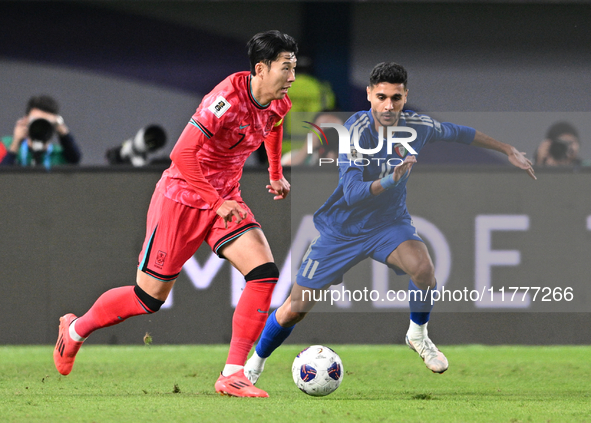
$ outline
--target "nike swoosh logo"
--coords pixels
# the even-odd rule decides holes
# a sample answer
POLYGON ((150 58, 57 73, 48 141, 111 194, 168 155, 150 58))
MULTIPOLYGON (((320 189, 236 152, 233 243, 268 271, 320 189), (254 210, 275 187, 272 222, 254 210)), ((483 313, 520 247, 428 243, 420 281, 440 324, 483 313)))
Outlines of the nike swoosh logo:
POLYGON ((268 311, 264 311, 260 309, 258 309, 256 310, 260 313, 268 313, 268 311))
POLYGON ((240 125, 239 128, 241 130, 251 125, 249 124, 245 125, 240 125))

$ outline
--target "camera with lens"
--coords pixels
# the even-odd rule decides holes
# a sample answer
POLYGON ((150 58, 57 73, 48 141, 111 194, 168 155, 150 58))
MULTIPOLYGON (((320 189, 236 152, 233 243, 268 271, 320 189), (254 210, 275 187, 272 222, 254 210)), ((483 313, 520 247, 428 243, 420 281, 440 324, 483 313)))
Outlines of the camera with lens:
POLYGON ((35 142, 39 142, 45 145, 53 136, 55 132, 55 127, 51 122, 46 119, 42 118, 37 118, 29 121, 28 128, 28 133, 30 141, 35 142))
POLYGON ((106 157, 109 164, 130 164, 136 167, 144 166, 150 163, 149 159, 149 155, 160 149, 166 144, 167 138, 166 134, 163 128, 158 125, 153 124, 140 129, 133 138, 124 141, 122 145, 106 150, 106 157))
POLYGON ((28 135, 30 143, 30 147, 32 155, 33 164, 41 164, 43 161, 45 153, 47 150, 50 139, 52 138, 55 132, 55 126, 49 120, 42 118, 37 118, 29 121, 28 128, 28 135))

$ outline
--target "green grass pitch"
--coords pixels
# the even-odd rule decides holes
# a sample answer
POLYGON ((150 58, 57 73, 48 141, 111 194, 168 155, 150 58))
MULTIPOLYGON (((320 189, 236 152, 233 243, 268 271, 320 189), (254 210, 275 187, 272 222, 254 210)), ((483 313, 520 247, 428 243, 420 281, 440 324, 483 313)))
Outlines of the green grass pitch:
POLYGON ((449 359, 450 369, 441 376, 427 371, 417 354, 402 346, 330 345, 341 355, 345 372, 343 383, 334 394, 321 398, 310 397, 298 391, 291 378, 291 362, 304 345, 283 345, 269 360, 257 386, 268 391, 271 398, 261 399, 223 397, 214 392, 213 386, 227 354, 227 346, 86 346, 80 351, 73 372, 67 377, 59 375, 53 366, 51 346, 0 346, 0 422, 13 422, 309 422, 591 422, 591 347, 564 346, 536 347, 445 346, 441 348, 449 359))

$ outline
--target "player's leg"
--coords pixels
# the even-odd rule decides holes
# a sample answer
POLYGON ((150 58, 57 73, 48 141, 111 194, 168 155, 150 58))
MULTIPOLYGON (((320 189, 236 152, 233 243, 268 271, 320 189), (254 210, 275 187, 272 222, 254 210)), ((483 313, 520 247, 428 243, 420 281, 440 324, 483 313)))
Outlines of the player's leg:
POLYGON ((263 372, 265 363, 268 358, 289 336, 295 327, 295 325, 301 321, 316 303, 312 298, 320 298, 313 294, 313 289, 301 286, 295 283, 292 288, 290 295, 280 307, 271 313, 267 320, 263 331, 253 354, 246 363, 244 371, 247 378, 254 384, 263 372))
POLYGON ((164 303, 174 284, 175 280, 165 282, 155 279, 138 269, 136 278, 137 286, 125 286, 111 289, 102 294, 85 314, 73 322, 71 332, 85 339, 93 332, 98 329, 115 325, 131 317, 143 314, 151 314, 157 312, 164 303))
POLYGON ((253 383, 257 381, 263 371, 265 362, 268 358, 289 336, 297 323, 302 320, 315 304, 314 298, 321 298, 313 293, 328 286, 342 282, 343 274, 367 256, 356 239, 345 241, 341 238, 338 242, 330 236, 323 234, 312 241, 302 261, 289 297, 268 319, 258 344, 253 355, 248 361, 245 367, 245 373, 253 383))
POLYGON ((428 322, 432 305, 430 292, 436 289, 436 282, 434 274, 434 267, 428 251, 425 245, 422 241, 414 240, 405 240, 388 256, 387 261, 389 265, 399 268, 410 276, 409 290, 414 293, 410 297, 411 320, 420 325, 428 322))
POLYGON ((409 286, 410 324, 406 339, 408 346, 420 355, 429 369, 437 373, 442 373, 448 369, 448 362, 446 358, 437 348, 429 338, 427 328, 428 323, 433 306, 432 293, 436 286, 436 282, 434 274, 434 267, 428 251, 424 243, 414 239, 410 239, 401 243, 387 258, 388 264, 402 270, 410 276, 409 286))
POLYGON ((70 373, 77 353, 85 339, 93 332, 98 329, 118 324, 133 316, 157 312, 163 304, 173 286, 183 264, 192 254, 203 240, 203 235, 193 236, 184 236, 185 231, 176 224, 180 222, 194 222, 197 211, 168 199, 156 192, 152 199, 148 213, 146 238, 140 255, 136 281, 137 286, 125 286, 112 289, 102 294, 85 314, 79 318, 70 313, 61 317, 58 338, 54 352, 54 361, 59 373, 66 375, 70 373), (174 248, 173 241, 178 241, 182 248, 174 248), (170 236, 174 233, 180 236, 170 236))
MULTIPOLYGON (((158 299, 155 292, 147 291, 140 286, 141 274, 148 278, 143 272, 138 271, 138 286, 123 286, 109 290, 102 294, 85 314, 78 319, 72 312, 62 316, 60 320, 58 340, 54 352, 54 360, 57 370, 64 376, 71 372, 77 353, 88 336, 97 329, 112 326, 120 323, 131 317, 144 314, 149 314, 157 312, 164 302, 166 295, 160 295, 163 300, 158 299)), ((168 287, 168 293, 175 281, 170 281, 168 287)))
POLYGON ((230 261, 232 265, 244 275, 246 283, 233 315, 232 326, 232 336, 227 360, 221 375, 215 385, 216 392, 234 396, 265 397, 269 396, 266 392, 254 387, 246 378, 243 371, 247 356, 263 329, 270 305, 273 292, 279 276, 279 271, 273 260, 272 254, 267 241, 260 227, 256 224, 243 231, 239 229, 230 230, 229 234, 234 234, 237 230, 239 235, 216 250, 215 244, 220 245, 219 241, 214 244, 214 250, 230 261))

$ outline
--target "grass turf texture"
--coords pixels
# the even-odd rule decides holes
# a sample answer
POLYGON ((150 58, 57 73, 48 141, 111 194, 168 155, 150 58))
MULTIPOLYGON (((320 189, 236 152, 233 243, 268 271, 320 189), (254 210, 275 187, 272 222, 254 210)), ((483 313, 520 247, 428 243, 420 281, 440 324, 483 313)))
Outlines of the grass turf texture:
POLYGON ((449 346, 441 348, 450 360, 450 369, 442 375, 436 375, 426 369, 417 354, 402 346, 385 346, 331 345, 341 356, 345 371, 344 381, 336 392, 324 398, 309 397, 298 390, 292 381, 291 366, 294 356, 305 346, 283 345, 269 360, 257 386, 268 391, 271 398, 258 399, 223 397, 214 392, 213 386, 226 357, 228 346, 99 346, 87 345, 80 351, 73 371, 67 378, 58 374, 52 362, 52 346, 0 346, 0 422, 187 422, 204 421, 227 422, 309 421, 444 422, 591 422, 590 363, 591 347, 573 346, 529 347, 449 346))

